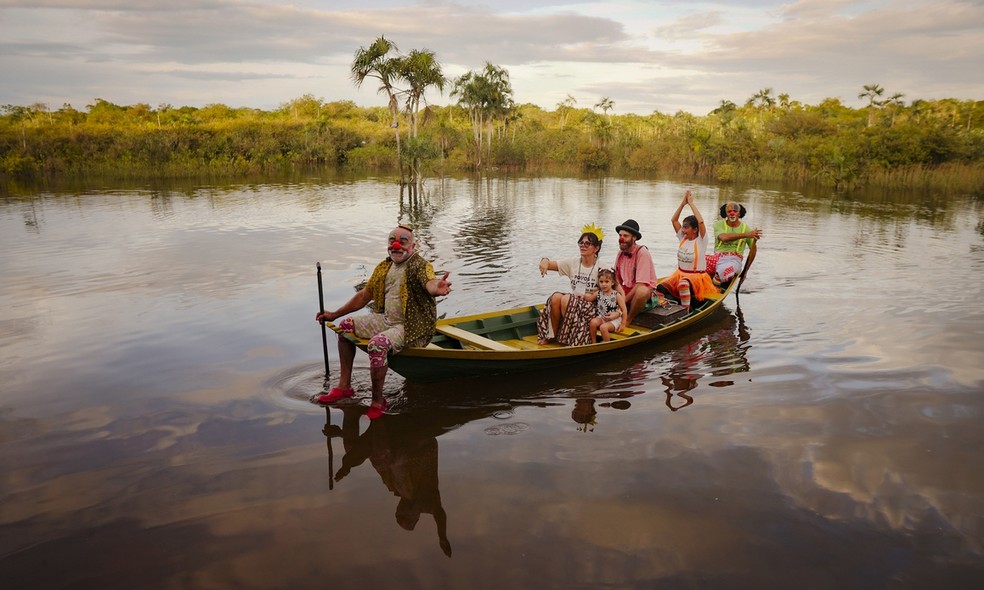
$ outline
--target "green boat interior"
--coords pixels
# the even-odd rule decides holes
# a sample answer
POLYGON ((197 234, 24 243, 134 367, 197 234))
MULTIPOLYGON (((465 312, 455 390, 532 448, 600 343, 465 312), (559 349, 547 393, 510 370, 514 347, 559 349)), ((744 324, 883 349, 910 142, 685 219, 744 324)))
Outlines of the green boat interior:
MULTIPOLYGON (((541 348, 536 342, 537 338, 536 324, 538 319, 540 306, 532 306, 500 315, 474 319, 458 322, 440 324, 428 347, 455 350, 479 349, 484 350, 507 350, 541 348)), ((676 313, 663 319, 659 317, 660 309, 642 313, 632 325, 633 329, 611 335, 615 339, 628 338, 679 322, 713 305, 718 298, 711 297, 703 301, 687 313, 676 313)))

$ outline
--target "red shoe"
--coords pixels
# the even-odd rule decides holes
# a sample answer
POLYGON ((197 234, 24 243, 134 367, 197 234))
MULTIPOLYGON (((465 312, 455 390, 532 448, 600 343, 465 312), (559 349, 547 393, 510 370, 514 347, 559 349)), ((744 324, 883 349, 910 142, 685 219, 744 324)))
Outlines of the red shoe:
POLYGON ((366 413, 366 415, 370 420, 374 420, 380 418, 388 408, 388 402, 384 399, 379 406, 374 402, 372 403, 366 413))
POLYGON ((344 398, 351 397, 354 395, 354 388, 343 389, 345 390, 335 387, 326 394, 319 395, 317 399, 318 403, 325 404, 334 403, 344 398))

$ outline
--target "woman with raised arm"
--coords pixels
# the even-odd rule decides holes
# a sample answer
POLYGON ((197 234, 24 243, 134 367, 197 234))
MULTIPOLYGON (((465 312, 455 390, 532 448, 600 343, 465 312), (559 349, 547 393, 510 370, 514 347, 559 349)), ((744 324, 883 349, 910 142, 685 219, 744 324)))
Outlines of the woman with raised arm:
POLYGON ((703 301, 708 295, 719 291, 706 271, 707 233, 705 223, 694 202, 691 191, 687 190, 680 204, 672 216, 671 220, 677 239, 681 240, 677 252, 678 266, 675 272, 657 286, 657 290, 678 300, 682 306, 689 307, 703 301), (693 214, 680 221, 684 206, 689 206, 693 214))
POLYGON ((564 260, 552 260, 546 257, 541 259, 539 265, 541 276, 545 276, 548 271, 554 271, 570 279, 571 290, 567 293, 555 292, 548 297, 537 324, 538 342, 541 346, 555 341, 561 344, 574 346, 590 343, 589 323, 596 315, 595 299, 597 295, 599 262, 598 256, 605 233, 598 227, 593 225, 585 225, 577 242, 580 256, 564 260))

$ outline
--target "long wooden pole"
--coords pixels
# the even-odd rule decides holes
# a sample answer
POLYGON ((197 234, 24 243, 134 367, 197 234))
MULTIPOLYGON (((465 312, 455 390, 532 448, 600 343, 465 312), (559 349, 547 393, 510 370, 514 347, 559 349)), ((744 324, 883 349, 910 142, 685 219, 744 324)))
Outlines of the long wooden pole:
POLYGON ((744 280, 751 265, 755 258, 757 247, 755 242, 753 240, 749 253, 748 259, 746 260, 739 278, 739 281, 735 291, 737 297, 744 280))
POLYGON ((324 431, 327 440, 329 479, 329 490, 333 489, 334 480, 333 457, 333 450, 331 428, 330 406, 325 406, 326 412, 326 423, 324 431))
MULTIPOLYGON (((333 447, 331 437, 331 424, 330 407, 326 407, 326 423, 324 431, 327 439, 328 457, 329 479, 329 490, 333 489, 334 480, 333 459, 333 447)), ((324 386, 327 390, 330 376, 330 370, 327 340, 327 332, 325 322, 321 321, 321 326, 325 367, 325 377, 324 386)), ((317 264, 317 277, 319 297, 319 309, 324 313, 324 302, 322 274, 320 260, 317 264)))
MULTIPOLYGON (((327 385, 330 374, 329 357, 328 352, 326 324, 322 320, 321 327, 325 368, 325 384, 327 385)), ((322 275, 322 271, 320 261, 317 264, 317 277, 319 297, 319 308, 322 313, 325 311, 324 306, 322 275)))

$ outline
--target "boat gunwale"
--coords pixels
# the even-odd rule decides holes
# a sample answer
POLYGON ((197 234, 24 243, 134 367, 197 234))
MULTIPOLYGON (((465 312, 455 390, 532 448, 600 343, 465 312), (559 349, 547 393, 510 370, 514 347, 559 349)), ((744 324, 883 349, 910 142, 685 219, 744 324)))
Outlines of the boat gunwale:
MULTIPOLYGON (((737 281, 732 281, 724 291, 713 296, 715 300, 709 305, 683 318, 654 329, 637 326, 633 333, 608 341, 575 346, 551 345, 533 348, 516 348, 510 351, 467 348, 459 349, 445 348, 430 344, 423 347, 406 347, 397 356, 403 359, 415 359, 441 361, 461 360, 494 362, 501 361, 535 361, 587 356, 609 352, 655 340, 678 332, 702 320, 721 307, 728 294, 732 291, 737 281)), ((538 304, 439 319, 436 325, 451 326, 472 321, 513 314, 528 313, 532 310, 540 310, 544 304, 538 304)), ((364 351, 368 341, 343 332, 331 322, 326 322, 327 326, 337 333, 346 337, 364 351)), ((493 341, 506 344, 510 339, 493 341)))

